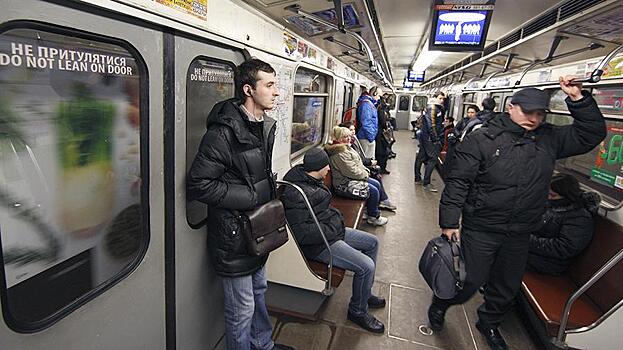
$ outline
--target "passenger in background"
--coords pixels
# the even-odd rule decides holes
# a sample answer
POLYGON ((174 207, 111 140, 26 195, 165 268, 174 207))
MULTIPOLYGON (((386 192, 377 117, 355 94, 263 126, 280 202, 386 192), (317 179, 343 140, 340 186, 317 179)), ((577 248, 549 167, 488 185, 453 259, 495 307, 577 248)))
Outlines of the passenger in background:
POLYGON ((447 154, 449 146, 449 139, 450 135, 454 132, 455 128, 454 123, 454 118, 449 116, 445 118, 444 119, 443 140, 443 144, 441 152, 445 154, 447 154))
POLYGON ((332 137, 332 143, 325 145, 325 149, 329 156, 332 170, 332 181, 334 185, 345 184, 352 180, 367 181, 369 188, 369 195, 366 202, 367 223, 374 226, 380 226, 385 225, 389 220, 381 215, 380 209, 396 210, 396 206, 392 204, 387 195, 381 182, 370 177, 370 172, 364 165, 361 158, 357 153, 350 145, 351 131, 346 128, 337 126, 333 128, 332 137))
POLYGON ((520 287, 529 251, 530 232, 541 225, 555 160, 585 153, 597 146, 606 137, 606 125, 596 102, 588 91, 581 91, 581 83, 575 83, 572 76, 560 77, 560 88, 567 95, 566 104, 574 120, 572 125, 554 127, 544 121, 549 105, 549 93, 535 88, 523 89, 514 94, 508 108, 509 113, 497 113, 485 126, 471 133, 455 149, 455 155, 445 181, 445 186, 439 206, 439 224, 445 237, 460 239, 467 275, 463 288, 453 299, 444 300, 434 297, 428 312, 430 325, 435 330, 442 329, 446 311, 450 306, 465 303, 485 282, 484 303, 479 307, 476 327, 484 336, 492 349, 507 349, 506 343, 498 330, 502 318, 511 305, 520 287))
POLYGON ((483 124, 486 123, 495 116, 495 112, 496 104, 495 100, 492 98, 488 97, 483 100, 481 104, 483 108, 483 110, 477 113, 477 117, 483 124))
POLYGON ((471 105, 467 107, 466 114, 457 125, 455 128, 455 134, 458 139, 462 139, 466 134, 470 132, 475 125, 482 124, 482 121, 477 118, 477 114, 480 112, 479 108, 475 105, 471 105))
POLYGON ((380 88, 375 86, 370 89, 369 93, 365 92, 361 95, 358 101, 357 114, 357 121, 356 125, 357 131, 357 136, 362 146, 365 155, 369 158, 374 158, 375 154, 375 141, 378 131, 378 119, 377 104, 382 92, 380 88))
MULTIPOLYGON (((420 152, 424 151, 421 155, 423 161, 425 165, 425 170, 422 182, 424 189, 433 192, 439 191, 431 184, 431 178, 433 170, 438 163, 438 159, 441 149, 443 138, 443 122, 445 114, 445 110, 443 106, 445 98, 445 94, 440 91, 427 107, 422 122, 422 128, 420 138, 420 152)), ((415 181, 419 183, 420 175, 417 165, 417 160, 416 158, 415 171, 415 181)))
POLYGON ((546 274, 557 275, 564 273, 574 258, 578 255, 587 247, 591 240, 595 229, 594 217, 599 207, 600 197, 595 193, 582 191, 576 178, 568 174, 561 173, 553 176, 550 185, 546 212, 543 217, 543 225, 539 231, 534 233, 530 237, 530 243, 527 269, 533 271, 546 274))
POLYGON ((294 349, 283 345, 274 344, 271 338, 272 326, 266 307, 264 295, 267 288, 265 265, 268 255, 256 257, 249 254, 243 236, 239 212, 254 209, 276 197, 275 184, 272 176, 271 163, 276 126, 276 122, 265 115, 265 111, 273 109, 278 95, 275 70, 267 63, 257 59, 251 59, 236 67, 235 76, 236 95, 242 97, 223 101, 215 105, 206 120, 207 128, 187 177, 187 195, 189 200, 198 200, 209 205, 208 228, 208 247, 213 266, 222 279, 224 302, 227 349, 250 349, 294 349))
POLYGON ((368 308, 383 308, 386 304, 385 299, 372 295, 378 249, 378 240, 374 235, 358 230, 345 227, 341 213, 330 205, 332 195, 329 189, 325 187, 323 180, 329 170, 329 159, 325 151, 317 148, 313 148, 304 155, 303 164, 295 166, 286 173, 284 180, 289 181, 301 187, 308 199, 330 246, 330 251, 326 248, 320 232, 299 193, 288 186, 281 197, 284 206, 287 220, 293 234, 307 259, 318 261, 328 264, 331 254, 334 266, 354 272, 352 295, 348 308, 347 318, 361 327, 371 332, 378 333, 384 333, 384 325, 368 312, 368 308))
POLYGON ((375 142, 375 157, 381 169, 381 174, 391 174, 386 168, 388 159, 391 154, 391 145, 393 142, 393 132, 389 120, 389 105, 387 101, 388 94, 386 94, 378 100, 378 131, 375 142))

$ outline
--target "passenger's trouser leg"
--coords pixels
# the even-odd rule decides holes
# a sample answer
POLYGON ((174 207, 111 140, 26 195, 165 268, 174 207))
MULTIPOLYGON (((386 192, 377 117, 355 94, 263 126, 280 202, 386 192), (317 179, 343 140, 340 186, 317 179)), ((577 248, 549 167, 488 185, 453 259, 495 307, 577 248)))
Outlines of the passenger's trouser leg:
POLYGON ((378 189, 379 193, 379 201, 383 201, 388 199, 388 197, 384 189, 384 187, 381 181, 372 178, 368 178, 368 183, 372 185, 378 189))
POLYGON ((414 171, 415 179, 416 181, 420 181, 422 180, 421 169, 425 156, 425 152, 422 145, 420 145, 419 149, 416 155, 414 166, 414 171))
MULTIPOLYGON (((367 302, 370 297, 374 279, 376 259, 378 251, 378 240, 374 235, 358 230, 346 228, 345 236, 344 240, 337 241, 331 245, 331 251, 333 255, 333 265, 354 272, 354 276, 352 288, 352 296, 349 305, 349 312, 354 315, 359 316, 368 312, 368 306, 367 302)), ((314 259, 328 264, 329 256, 328 252, 326 249, 314 259)))
POLYGON ((529 247, 529 234, 513 236, 506 237, 498 251, 496 258, 491 269, 485 290, 484 297, 485 301, 478 309, 479 321, 494 328, 498 327, 501 322, 504 315, 512 305, 518 291, 519 291, 527 260, 529 247))
POLYGON ((267 288, 264 266, 252 275, 231 278, 226 276, 222 280, 223 284, 225 313, 227 350, 240 350, 255 349, 268 350, 273 348, 273 342, 271 338, 272 327, 265 304, 264 295, 267 288))
POLYGON ((498 326, 504 314, 510 306, 519 288, 525 267, 528 251, 529 235, 510 236, 500 233, 462 230, 461 237, 461 246, 463 251, 467 276, 463 289, 454 299, 444 300, 434 297, 433 302, 443 310, 452 305, 461 304, 469 300, 478 289, 486 282, 485 295, 485 302, 479 307, 478 312, 480 321, 493 328, 498 326))
POLYGON ((425 159, 425 172, 422 184, 426 185, 430 184, 431 180, 432 173, 434 169, 438 162, 438 158, 440 149, 439 145, 429 141, 424 141, 424 151, 426 152, 425 159))
POLYGON ((371 142, 366 139, 359 139, 360 143, 361 143, 362 149, 366 157, 373 159, 375 156, 376 142, 374 141, 371 142))
POLYGON ((380 214, 379 206, 380 198, 380 191, 370 180, 374 179, 368 179, 369 195, 366 201, 366 207, 367 213, 369 217, 378 217, 380 214))

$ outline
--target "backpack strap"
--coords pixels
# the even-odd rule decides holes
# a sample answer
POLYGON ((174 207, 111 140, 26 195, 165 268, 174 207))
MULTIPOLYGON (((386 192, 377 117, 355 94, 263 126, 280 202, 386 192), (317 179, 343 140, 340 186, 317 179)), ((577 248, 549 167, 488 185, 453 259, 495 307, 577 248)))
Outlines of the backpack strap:
POLYGON ((454 237, 450 242, 452 254, 453 266, 455 274, 457 278, 457 287, 462 290, 463 284, 466 278, 466 272, 465 263, 462 252, 461 248, 458 241, 454 237))

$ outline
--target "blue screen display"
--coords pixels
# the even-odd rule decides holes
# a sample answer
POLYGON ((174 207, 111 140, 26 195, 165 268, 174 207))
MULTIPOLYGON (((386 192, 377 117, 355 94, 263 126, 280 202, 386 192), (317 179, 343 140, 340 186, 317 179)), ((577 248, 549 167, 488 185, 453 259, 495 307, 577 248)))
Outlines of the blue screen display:
POLYGON ((425 72, 423 71, 417 71, 409 70, 408 73, 407 80, 411 82, 423 82, 425 77, 425 72))
POLYGON ((479 11, 475 10, 463 11, 454 11, 440 10, 439 12, 434 41, 434 45, 468 45, 479 46, 482 38, 488 11, 479 11))
POLYGON ((413 82, 405 81, 403 83, 403 88, 412 88, 414 87, 414 83, 413 82))

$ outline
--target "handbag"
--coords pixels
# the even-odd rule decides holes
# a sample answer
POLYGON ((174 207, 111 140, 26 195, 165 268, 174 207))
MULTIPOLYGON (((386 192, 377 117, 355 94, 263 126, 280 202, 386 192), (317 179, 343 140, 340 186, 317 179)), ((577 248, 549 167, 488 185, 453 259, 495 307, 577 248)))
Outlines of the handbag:
POLYGON ((368 198, 369 194, 369 186, 367 181, 357 180, 348 180, 343 183, 335 187, 336 194, 348 198, 364 200, 368 198))
POLYGON ((280 247, 288 241, 288 234, 286 228, 286 221, 284 208, 282 202, 276 198, 254 209, 246 212, 242 216, 246 218, 246 228, 244 231, 249 253, 254 256, 263 256, 280 247))
POLYGON ((430 240, 424 250, 419 262, 419 270, 427 283, 437 297, 441 299, 451 299, 457 295, 463 288, 463 284, 465 280, 466 274, 465 264, 459 244, 454 238, 450 241, 443 235, 430 240))

